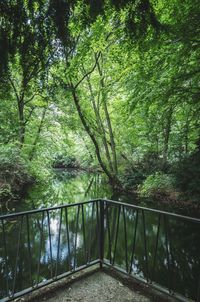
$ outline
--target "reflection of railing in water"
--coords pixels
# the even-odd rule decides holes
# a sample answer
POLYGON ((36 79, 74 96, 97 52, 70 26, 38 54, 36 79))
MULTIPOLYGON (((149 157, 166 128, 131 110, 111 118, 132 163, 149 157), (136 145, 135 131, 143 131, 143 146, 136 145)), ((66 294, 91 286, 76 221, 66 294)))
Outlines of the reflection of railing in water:
POLYGON ((182 301, 192 299, 200 302, 200 242, 199 238, 200 230, 200 220, 197 219, 156 210, 108 200, 93 200, 91 201, 45 209, 36 210, 0 216, 0 301, 8 301, 65 277, 95 264, 107 265, 134 277, 160 290, 176 297, 182 301))

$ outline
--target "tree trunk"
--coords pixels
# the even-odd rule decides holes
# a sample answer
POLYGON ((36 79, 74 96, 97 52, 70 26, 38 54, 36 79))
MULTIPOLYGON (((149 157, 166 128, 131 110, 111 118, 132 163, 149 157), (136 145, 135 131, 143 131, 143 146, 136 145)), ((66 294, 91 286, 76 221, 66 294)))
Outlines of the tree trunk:
POLYGON ((103 106, 105 114, 107 124, 109 132, 110 141, 112 154, 113 160, 113 170, 116 175, 118 174, 118 166, 117 161, 116 148, 113 131, 110 117, 107 106, 106 97, 105 87, 103 75, 99 62, 97 62, 97 67, 99 72, 100 78, 101 76, 100 83, 102 90, 102 96, 103 106))
POLYGON ((166 125, 165 125, 163 130, 164 134, 164 138, 163 153, 163 160, 162 167, 164 171, 166 168, 167 160, 168 156, 169 140, 171 129, 172 116, 173 112, 173 107, 171 106, 166 114, 166 125))
POLYGON ((20 147, 21 149, 24 143, 25 135, 25 128, 24 111, 24 105, 23 98, 20 98, 18 101, 18 107, 19 123, 19 137, 20 147))
POLYGON ((109 150, 109 148, 106 137, 106 132, 100 115, 99 108, 98 110, 97 106, 95 102, 95 99, 92 88, 89 78, 87 76, 88 85, 90 92, 91 96, 91 100, 93 108, 96 118, 98 129, 100 130, 101 134, 102 141, 105 149, 106 156, 110 170, 113 172, 113 167, 109 150))
POLYGON ((111 147, 112 152, 114 173, 117 175, 118 173, 118 166, 117 161, 116 148, 112 126, 108 110, 106 102, 106 100, 103 100, 104 108, 105 113, 108 127, 109 131, 111 147))
POLYGON ((47 108, 46 106, 43 110, 42 115, 38 129, 36 135, 35 139, 32 146, 33 146, 31 151, 29 155, 29 160, 31 161, 33 158, 35 153, 38 140, 39 139, 42 128, 44 121, 47 109, 47 108))
POLYGON ((72 94, 73 100, 77 110, 79 116, 83 126, 85 130, 91 139, 94 145, 97 158, 100 165, 102 169, 108 177, 111 184, 115 186, 119 182, 115 175, 112 174, 107 168, 101 157, 99 146, 94 134, 92 132, 84 116, 80 105, 78 96, 77 95, 74 87, 72 83, 70 83, 72 94))

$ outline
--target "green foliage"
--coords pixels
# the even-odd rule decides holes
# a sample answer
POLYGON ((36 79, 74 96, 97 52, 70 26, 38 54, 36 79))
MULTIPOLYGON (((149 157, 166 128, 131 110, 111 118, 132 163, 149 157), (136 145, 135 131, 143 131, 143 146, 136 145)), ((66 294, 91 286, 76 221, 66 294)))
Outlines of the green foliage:
POLYGON ((133 167, 130 168, 125 171, 125 172, 122 179, 123 186, 128 189, 136 188, 144 181, 145 177, 145 176, 140 170, 133 167))
POLYGON ((143 171, 143 174, 146 175, 154 174, 155 173, 162 170, 162 159, 160 158, 158 153, 150 150, 145 153, 144 154, 140 162, 139 161, 140 170, 143 171))
POLYGON ((12 191, 11 186, 9 184, 1 183, 0 181, 0 202, 3 202, 11 199, 12 201, 15 197, 15 196, 12 191))
POLYGON ((111 1, 115 5, 111 6, 109 1, 97 0, 96 1, 80 0, 67 1, 63 0, 59 1, 55 0, 48 1, 44 0, 30 1, 22 1, 15 0, 11 1, 0 1, 0 13, 1 17, 0 32, 0 72, 5 71, 8 67, 8 62, 12 60, 16 53, 19 53, 21 65, 25 74, 34 64, 41 64, 44 70, 46 63, 50 53, 52 55, 56 48, 59 47, 59 51, 66 55, 71 45, 73 45, 73 40, 70 34, 70 19, 76 16, 75 22, 80 23, 84 28, 96 20, 98 15, 104 15, 107 8, 117 10, 121 8, 127 11, 125 24, 128 32, 137 35, 146 33, 149 26, 157 27, 158 23, 153 8, 148 0, 133 1, 129 1, 126 6, 122 1, 111 1))
POLYGON ((75 168, 79 167, 79 163, 77 161, 75 157, 65 155, 61 154, 57 156, 55 156, 53 163, 52 167, 53 166, 55 168, 75 168))
POLYGON ((169 195, 170 195, 171 192, 174 192, 175 188, 174 183, 174 178, 172 175, 164 174, 157 172, 155 174, 149 175, 143 183, 143 184, 139 186, 139 194, 140 192, 141 196, 148 197, 164 197, 164 198, 169 195))
MULTIPOLYGON (((194 153, 199 135, 200 119, 199 85, 200 33, 199 20, 200 8, 198 0, 140 1, 108 0, 96 1, 81 0, 71 1, 18 1, 1 1, 0 6, 1 21, 0 30, 0 50, 1 70, 7 70, 0 79, 0 143, 5 145, 1 150, 1 177, 8 183, 10 173, 19 183, 20 188, 26 174, 33 174, 39 181, 51 176, 51 167, 58 165, 68 167, 74 167, 79 163, 88 167, 100 165, 109 178, 122 180, 124 186, 136 188, 147 178, 143 185, 158 191, 168 191, 168 175, 161 173, 169 173, 169 168, 173 170, 174 163, 178 163, 175 171, 177 186, 181 191, 195 195, 199 194, 198 174, 200 165, 194 153)), ((11 187, 3 185, 5 195, 11 187)))
POLYGON ((25 185, 26 185, 33 182, 33 178, 30 173, 30 169, 29 166, 24 159, 20 156, 20 152, 18 148, 17 148, 13 145, 5 145, 0 148, 0 199, 3 200, 9 197, 9 198, 13 198, 15 196, 12 194, 22 191, 25 185))
POLYGON ((8 145, 1 146, 0 151, 0 163, 1 167, 0 172, 1 177, 5 179, 7 181, 9 178, 12 171, 17 174, 18 174, 19 171, 23 179, 24 175, 25 176, 28 170, 28 166, 24 159, 20 156, 20 151, 16 146, 12 144, 8 144, 8 145))
POLYGON ((193 199, 199 201, 200 195, 200 151, 198 150, 185 158, 181 161, 175 166, 173 171, 175 176, 176 182, 176 184, 180 191, 184 193, 183 199, 193 199))

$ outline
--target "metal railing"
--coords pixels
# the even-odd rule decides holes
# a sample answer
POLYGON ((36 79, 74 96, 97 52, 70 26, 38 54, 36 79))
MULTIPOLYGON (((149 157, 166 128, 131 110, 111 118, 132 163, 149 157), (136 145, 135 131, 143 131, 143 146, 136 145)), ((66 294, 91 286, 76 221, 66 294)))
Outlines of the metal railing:
POLYGON ((193 218, 166 212, 113 201, 100 199, 81 203, 71 204, 45 209, 41 209, 6 215, 0 217, 0 301, 9 301, 95 264, 110 266, 168 294, 173 296, 182 301, 200 301, 200 220, 193 218))

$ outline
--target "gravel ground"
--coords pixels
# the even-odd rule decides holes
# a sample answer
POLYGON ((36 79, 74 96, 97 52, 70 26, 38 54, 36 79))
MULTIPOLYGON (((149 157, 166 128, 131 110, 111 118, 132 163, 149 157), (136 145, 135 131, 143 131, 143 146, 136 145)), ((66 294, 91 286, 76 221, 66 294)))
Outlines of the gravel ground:
POLYGON ((150 302, 150 299, 142 295, 138 292, 130 290, 128 287, 124 286, 121 282, 114 278, 102 272, 97 272, 92 275, 76 282, 72 284, 68 288, 56 291, 57 292, 53 293, 51 298, 44 298, 39 301, 60 302, 111 302, 150 302))

